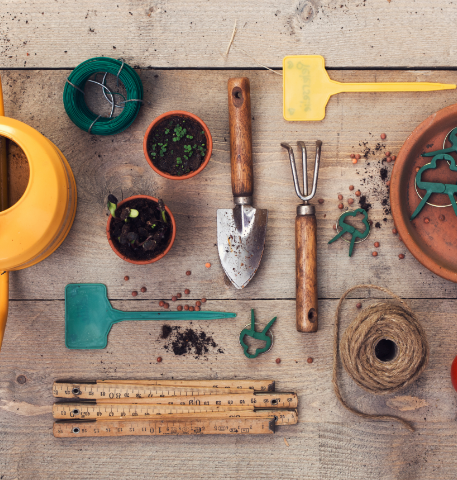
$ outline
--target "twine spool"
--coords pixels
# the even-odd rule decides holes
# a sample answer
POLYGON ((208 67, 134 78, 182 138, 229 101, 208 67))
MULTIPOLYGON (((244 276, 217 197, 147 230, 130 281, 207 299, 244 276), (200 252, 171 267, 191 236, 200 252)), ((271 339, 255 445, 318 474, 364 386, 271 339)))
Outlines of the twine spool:
POLYGON ((335 394, 343 406, 353 413, 362 417, 377 420, 395 420, 410 430, 415 431, 411 424, 399 417, 388 415, 375 415, 363 413, 350 406, 343 400, 338 384, 337 368, 339 355, 346 371, 356 384, 368 392, 378 395, 393 393, 413 383, 421 374, 428 363, 429 349, 425 333, 416 316, 404 303, 402 299, 385 288, 372 285, 358 285, 346 291, 339 301, 336 312, 334 338, 333 367, 333 383, 335 394), (338 342, 341 305, 349 293, 360 288, 374 289, 387 293, 403 305, 376 303, 361 311, 345 331, 340 342, 338 342))

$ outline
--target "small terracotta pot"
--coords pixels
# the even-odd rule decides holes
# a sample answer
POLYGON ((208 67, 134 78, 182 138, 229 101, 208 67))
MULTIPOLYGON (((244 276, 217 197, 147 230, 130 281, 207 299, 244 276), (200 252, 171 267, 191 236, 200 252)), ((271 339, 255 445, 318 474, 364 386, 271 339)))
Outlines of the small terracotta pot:
POLYGON ((149 126, 145 134, 143 144, 143 149, 146 160, 154 171, 165 178, 172 180, 184 180, 193 177, 202 171, 208 163, 212 153, 212 139, 211 134, 206 124, 197 116, 188 112, 176 110, 167 112, 157 117, 149 126), (206 144, 207 150, 204 160, 198 169, 186 175, 178 176, 171 175, 158 169, 153 163, 150 157, 147 146, 149 136, 154 127, 166 118, 172 116, 182 116, 190 118, 199 123, 204 130, 207 142, 206 144))
MULTIPOLYGON (((129 259, 129 258, 121 254, 116 248, 110 236, 110 228, 112 219, 112 215, 110 214, 107 222, 106 231, 108 241, 113 251, 122 259, 127 262, 134 264, 141 265, 150 264, 158 261, 168 253, 172 246, 174 242, 176 235, 176 225, 175 220, 169 208, 165 206, 166 211, 170 217, 172 224, 172 234, 171 239, 167 247, 164 252, 157 256, 149 260, 141 260, 141 261, 129 259)), ((146 199, 151 200, 157 203, 158 199, 154 197, 146 195, 135 195, 123 200, 116 205, 119 207, 131 200, 143 198, 146 199)))

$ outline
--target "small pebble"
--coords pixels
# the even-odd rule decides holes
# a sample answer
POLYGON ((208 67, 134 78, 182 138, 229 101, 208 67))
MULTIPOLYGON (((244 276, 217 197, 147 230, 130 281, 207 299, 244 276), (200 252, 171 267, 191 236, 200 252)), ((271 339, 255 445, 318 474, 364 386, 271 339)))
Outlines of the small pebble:
POLYGON ((424 218, 424 223, 428 224, 430 221, 431 220, 427 217, 424 218))
POLYGON ((337 227, 335 223, 333 226, 334 231, 335 230, 337 230, 337 227))
POLYGON ((355 159, 359 160, 361 158, 360 154, 356 154, 355 157, 355 159))
POLYGON ((206 303, 207 299, 206 298, 202 298, 201 301, 202 303, 206 303))
POLYGON ((339 194, 338 197, 339 200, 343 200, 343 195, 339 194))
POLYGON ((172 296, 171 300, 173 301, 177 301, 177 296, 172 296))
POLYGON ((324 199, 320 198, 319 200, 318 198, 318 203, 321 204, 325 203, 324 202, 324 199))
POLYGON ((399 259, 404 259, 405 257, 405 255, 404 254, 400 254, 398 255, 399 259))
POLYGON ((312 357, 308 357, 307 362, 308 363, 310 364, 313 363, 313 358, 312 357))
POLYGON ((348 204, 351 205, 354 203, 354 199, 350 198, 348 200, 348 204))
POLYGON ((131 294, 134 298, 135 297, 138 295, 138 292, 136 291, 132 291, 131 294))
POLYGON ((380 247, 380 243, 379 242, 375 242, 374 245, 377 249, 378 248, 380 247))
POLYGON ((353 153, 351 153, 350 156, 350 158, 355 158, 355 154, 353 153))
POLYGON ((355 193, 356 196, 359 197, 361 196, 361 194, 360 190, 357 190, 355 193))
POLYGON ((165 303, 164 301, 160 301, 159 304, 160 307, 163 307, 165 303))
POLYGON ((186 275, 189 276, 191 275, 191 271, 186 271, 186 275))
POLYGON ((392 152, 388 151, 386 153, 385 151, 385 156, 388 157, 392 154, 390 153, 392 152))
POLYGON ((185 311, 189 310, 189 305, 185 304, 187 305, 184 305, 184 310, 187 310, 185 311))
POLYGON ((125 276, 124 279, 126 281, 130 280, 129 279, 129 276, 125 276))
POLYGON ((195 311, 199 311, 202 309, 198 306, 196 306, 195 309, 195 311))
POLYGON ((178 305, 177 309, 178 311, 182 311, 183 310, 183 306, 182 305, 178 305))
POLYGON ((186 294, 190 294, 190 290, 189 289, 185 289, 184 292, 186 294))
POLYGON ((344 207, 344 206, 341 202, 338 206, 339 209, 343 209, 344 207))
POLYGON ((144 293, 148 290, 147 289, 146 287, 142 287, 141 290, 142 293, 144 293))
POLYGON ((176 297, 177 295, 177 298, 181 298, 182 296, 182 294, 181 293, 177 293, 176 297))
POLYGON ((378 252, 374 251, 372 252, 372 256, 376 257, 377 255, 378 257, 378 252))
POLYGON ((189 311, 193 311, 196 309, 192 306, 189 306, 189 311))
POLYGON ((421 167, 416 167, 415 171, 417 172, 415 173, 419 172, 420 168, 421 167))
POLYGON ((391 155, 392 162, 393 161, 395 161, 397 157, 395 155, 391 155))
POLYGON ((281 359, 279 358, 277 358, 276 361, 277 364, 281 363, 281 359))
POLYGON ((387 157, 386 160, 387 163, 391 163, 392 160, 391 157, 387 157))
POLYGON ((158 363, 162 362, 162 357, 158 357, 157 360, 158 363))
POLYGON ((169 304, 168 303, 164 303, 164 308, 167 309, 169 308, 169 304))
POLYGON ((353 164, 357 164, 358 160, 357 159, 353 159, 352 162, 353 164))
POLYGON ((442 213, 440 216, 439 214, 439 219, 440 221, 444 221, 445 219, 445 217, 442 213))
POLYGON ((360 302, 356 304, 356 308, 359 309, 362 307, 362 302, 361 304, 360 302))
POLYGON ((354 186, 352 185, 350 185, 349 188, 350 191, 353 191, 354 190, 354 186))
POLYGON ((387 137, 385 133, 382 133, 380 136, 381 139, 383 140, 387 139, 385 138, 387 137))
POLYGON ((196 301, 196 306, 200 307, 201 305, 201 301, 196 301))
POLYGON ((209 262, 205 264, 205 267, 209 269, 211 266, 211 262, 210 264, 209 262))
POLYGON ((392 231, 393 234, 398 234, 398 231, 395 227, 392 231))

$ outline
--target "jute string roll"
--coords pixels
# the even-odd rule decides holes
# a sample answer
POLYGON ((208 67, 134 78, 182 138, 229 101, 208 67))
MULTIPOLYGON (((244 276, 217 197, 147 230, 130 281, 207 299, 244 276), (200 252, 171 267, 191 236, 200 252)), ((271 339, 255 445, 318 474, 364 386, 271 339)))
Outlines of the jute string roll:
POLYGON ((333 366, 333 383, 335 394, 343 406, 353 413, 364 418, 378 420, 397 421, 410 430, 415 431, 410 423, 397 416, 366 414, 348 405, 342 397, 338 384, 338 356, 349 376, 362 388, 368 392, 378 395, 393 393, 413 383, 420 375, 428 364, 429 350, 425 333, 416 316, 406 305, 402 299, 385 288, 372 285, 357 285, 346 291, 340 299, 336 311, 334 331, 333 366), (402 304, 398 305, 383 303, 376 303, 361 311, 348 327, 339 342, 340 311, 343 302, 349 293, 361 288, 381 290, 395 299, 402 304), (391 340, 396 346, 396 351, 393 359, 389 361, 382 361, 375 355, 375 348, 381 340, 391 340))

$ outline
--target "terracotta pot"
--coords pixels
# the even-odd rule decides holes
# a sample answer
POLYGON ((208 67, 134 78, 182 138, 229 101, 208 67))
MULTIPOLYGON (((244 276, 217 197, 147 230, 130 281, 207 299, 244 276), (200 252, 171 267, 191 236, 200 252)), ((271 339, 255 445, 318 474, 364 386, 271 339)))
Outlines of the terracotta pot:
MULTIPOLYGON (((168 253, 172 246, 174 242, 176 235, 176 225, 175 220, 169 208, 165 206, 166 211, 170 217, 172 224, 172 234, 171 239, 167 247, 164 252, 157 256, 149 260, 141 260, 141 261, 129 259, 129 258, 121 254, 116 248, 110 236, 110 228, 112 219, 112 215, 110 214, 107 222, 106 231, 108 241, 112 249, 119 257, 127 262, 134 264, 141 265, 150 264, 158 261, 168 253)), ((131 200, 138 199, 142 198, 158 202, 158 199, 154 197, 146 195, 135 195, 127 198, 118 203, 117 207, 119 207, 131 200)))
POLYGON ((212 139, 211 134, 206 124, 197 116, 188 112, 176 110, 174 111, 167 112, 157 117, 149 126, 145 134, 143 144, 143 149, 146 160, 154 171, 165 178, 172 180, 184 180, 193 177, 202 171, 208 163, 212 153, 212 139), (150 157, 147 147, 148 139, 151 132, 161 121, 170 116, 185 116, 198 122, 204 130, 207 142, 206 141, 207 151, 204 160, 198 169, 186 175, 178 176, 171 175, 158 169, 153 163, 150 157))

